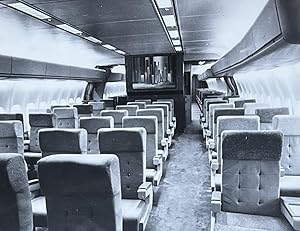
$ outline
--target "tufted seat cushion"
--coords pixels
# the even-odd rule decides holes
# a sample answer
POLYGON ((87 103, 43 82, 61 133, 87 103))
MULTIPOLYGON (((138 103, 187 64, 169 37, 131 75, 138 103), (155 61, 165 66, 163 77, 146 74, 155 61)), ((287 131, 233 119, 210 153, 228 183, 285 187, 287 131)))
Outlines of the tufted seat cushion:
POLYGON ((128 112, 128 116, 136 116, 136 111, 137 111, 139 107, 136 105, 120 105, 116 106, 116 109, 119 110, 127 110, 128 112))
POLYGON ((243 108, 243 105, 246 103, 256 103, 256 99, 235 99, 234 102, 235 108, 243 108))
POLYGON ((100 116, 100 113, 103 109, 104 111, 104 102, 88 102, 89 105, 92 105, 93 109, 93 116, 100 116))
POLYGON ((279 178, 280 172, 279 161, 281 157, 282 141, 282 133, 278 131, 237 131, 231 130, 222 132, 222 156, 223 160, 222 177, 222 211, 245 213, 257 215, 277 216, 279 212, 279 178))
POLYGON ((278 107, 274 108, 257 108, 254 113, 260 117, 261 129, 262 130, 271 130, 272 128, 272 118, 276 115, 288 115, 289 113, 289 109, 286 107, 278 107))
MULTIPOLYGON (((32 231, 33 229, 32 206, 31 208, 30 194, 27 175, 23 157, 22 155, 14 153, 2 153, 0 156, 0 220, 0 230, 6 231, 32 231)), ((17 122, 21 124, 20 120, 17 122)))
POLYGON ((69 129, 49 128, 46 129, 41 129, 39 132, 39 136, 40 148, 42 152, 43 157, 50 155, 57 154, 87 154, 87 131, 84 129, 69 129))
POLYGON ((86 117, 91 116, 93 112, 93 106, 90 104, 75 104, 77 105, 73 105, 73 107, 77 108, 78 115, 81 117, 84 117, 82 116, 86 117))
POLYGON ((112 116, 102 116, 100 117, 81 117, 80 120, 80 128, 86 129, 88 134, 87 141, 87 150, 88 154, 95 154, 99 153, 99 148, 97 136, 97 133, 100 128, 113 128, 114 126, 114 120, 112 116))
POLYGON ((77 108, 63 107, 55 107, 54 109, 53 107, 53 112, 56 116, 56 123, 55 123, 57 128, 78 128, 78 115, 77 108))
POLYGON ((117 128, 121 128, 122 126, 122 119, 124 116, 128 116, 128 111, 126 110, 102 110, 100 114, 102 116, 112 116, 114 119, 114 127, 117 128))
POLYGON ((114 155, 88 155, 86 156, 70 154, 68 155, 61 155, 49 156, 39 161, 38 166, 41 187, 45 195, 47 207, 48 225, 49 230, 111 230, 117 231, 122 230, 122 215, 121 198, 120 175, 120 171, 118 158, 114 155))
POLYGON ((262 103, 245 103, 243 106, 243 107, 245 110, 245 115, 255 115, 255 110, 259 108, 263 108, 267 106, 266 104, 262 103))
POLYGON ((23 130, 23 126, 21 121, 15 120, 12 120, 8 121, 0 121, 0 153, 18 153, 23 154, 24 152, 23 130))

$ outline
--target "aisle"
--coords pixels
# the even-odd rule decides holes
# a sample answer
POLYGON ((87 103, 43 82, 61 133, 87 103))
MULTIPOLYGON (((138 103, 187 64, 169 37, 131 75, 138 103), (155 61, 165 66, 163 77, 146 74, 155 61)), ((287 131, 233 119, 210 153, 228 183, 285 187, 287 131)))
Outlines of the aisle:
POLYGON ((200 112, 196 105, 193 105, 193 120, 191 125, 186 129, 185 133, 178 136, 174 146, 170 151, 170 158, 167 162, 167 169, 165 177, 161 183, 159 192, 152 211, 147 226, 146 231, 193 231, 208 230, 210 219, 210 190, 209 192, 210 181, 208 159, 207 153, 202 141, 200 134, 199 116, 200 112))

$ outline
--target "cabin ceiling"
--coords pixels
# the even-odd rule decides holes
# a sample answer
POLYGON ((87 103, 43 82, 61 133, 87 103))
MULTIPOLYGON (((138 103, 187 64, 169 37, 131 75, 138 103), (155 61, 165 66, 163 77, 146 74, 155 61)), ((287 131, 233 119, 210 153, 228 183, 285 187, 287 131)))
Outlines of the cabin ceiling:
MULTIPOLYGON (((74 26, 109 44, 132 55, 146 54, 173 53, 174 51, 172 46, 150 0, 26 0, 26 2, 74 26)), ((268 0, 173 0, 177 16, 186 61, 195 60, 217 60, 238 43, 251 26, 265 5, 268 0)), ((52 30, 54 34, 55 29, 47 29, 52 30)), ((0 18, 2 14, 0 10, 0 18)))

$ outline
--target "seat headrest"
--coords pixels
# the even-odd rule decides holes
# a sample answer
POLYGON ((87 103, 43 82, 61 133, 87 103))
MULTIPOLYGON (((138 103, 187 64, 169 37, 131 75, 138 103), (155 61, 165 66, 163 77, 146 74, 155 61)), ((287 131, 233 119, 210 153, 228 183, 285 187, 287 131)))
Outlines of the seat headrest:
POLYGON ((68 108, 72 106, 69 105, 52 105, 50 108, 52 112, 54 108, 68 108))
POLYGON ((30 114, 42 114, 40 113, 44 114, 47 113, 51 113, 51 109, 45 108, 36 108, 34 109, 29 109, 28 112, 30 114))
POLYGON ((289 115, 289 111, 288 107, 276 107, 272 108, 257 108, 254 113, 260 117, 260 122, 263 123, 270 123, 272 122, 272 118, 276 115, 289 115))
POLYGON ((162 123, 163 121, 164 110, 161 108, 154 108, 152 109, 141 109, 137 110, 137 116, 156 116, 157 118, 158 123, 162 123))
POLYGON ((8 121, 0 121, 0 138, 23 138, 23 126, 21 121, 17 120, 10 120, 8 121))
POLYGON ((256 103, 256 99, 236 99, 238 100, 234 100, 235 108, 243 108, 243 105, 246 103, 256 103))
POLYGON ((48 127, 50 128, 55 127, 55 114, 51 113, 35 113, 33 114, 29 114, 29 123, 31 127, 48 127))
POLYGON ((169 106, 165 104, 154 104, 150 105, 146 105, 146 109, 155 109, 159 108, 163 109, 164 113, 164 116, 168 116, 169 108, 169 106))
POLYGON ((144 102, 127 102, 127 105, 136 105, 140 108, 138 109, 145 109, 146 107, 146 103, 144 102))
POLYGON ((222 131, 229 130, 259 130, 260 127, 259 118, 258 116, 219 116, 217 120, 218 127, 217 130, 217 135, 220 135, 222 131))
POLYGON ((22 125, 24 120, 23 118, 23 114, 19 113, 0 113, 0 121, 7 120, 17 120, 22 122, 22 125))
POLYGON ((173 106, 172 107, 172 103, 173 102, 169 101, 164 100, 166 101, 158 100, 160 101, 156 101, 151 104, 155 104, 153 105, 158 104, 167 104, 169 108, 169 110, 172 110, 173 106))
POLYGON ((144 127, 146 130, 147 134, 157 134, 157 118, 154 116, 126 116, 124 117, 123 118, 123 123, 122 121, 123 127, 123 128, 138 127, 144 127))
POLYGON ((231 130, 222 132, 222 159, 239 160, 266 160, 279 161, 281 157, 283 134, 279 131, 274 131, 270 130, 266 131, 240 131, 231 130))
POLYGON ((79 114, 92 114, 93 110, 93 106, 90 104, 80 104, 76 105, 73 105, 73 107, 77 108, 78 115, 79 114))
POLYGON ((233 95, 235 96, 224 96, 223 99, 228 101, 228 99, 233 99, 241 97, 237 95, 233 95))
POLYGON ((56 114, 56 118, 62 119, 73 118, 78 118, 78 115, 77 108, 65 107, 56 107, 54 108, 53 109, 53 113, 56 114))
POLYGON ((266 107, 267 105, 263 103, 245 103, 243 106, 243 107, 245 110, 245 115, 255 115, 255 111, 257 108, 266 107))
POLYGON ((228 103, 216 103, 218 104, 213 104, 209 105, 209 110, 211 114, 213 113, 215 109, 222 109, 229 108, 233 108, 234 106, 231 102, 230 104, 228 103))
POLYGON ((137 111, 139 107, 136 105, 118 105, 117 107, 116 105, 116 110, 126 110, 128 111, 128 115, 136 115, 136 111, 137 111))
POLYGON ((300 116, 294 115, 275 115, 273 118, 272 123, 274 131, 275 130, 279 130, 286 136, 299 136, 300 134, 300 116))
POLYGON ((151 99, 138 99, 134 101, 137 102, 142 102, 146 104, 147 106, 147 104, 151 104, 151 102, 152 104, 151 99))
POLYGON ((39 129, 39 143, 43 156, 49 154, 47 153, 54 154, 87 154, 87 131, 84 129, 70 129, 50 128, 44 129, 39 129))
POLYGON ((58 155, 53 155, 42 158, 38 163, 39 180, 40 180, 41 187, 46 196, 73 193, 77 194, 90 192, 101 196, 105 195, 107 196, 119 194, 121 190, 120 183, 120 174, 119 161, 117 156, 112 154, 108 155, 107 154, 95 155, 62 154, 58 155))
POLYGON ((220 99, 220 100, 207 101, 207 107, 209 110, 210 105, 219 104, 223 104, 228 102, 225 100, 220 99))
POLYGON ((21 191, 25 188, 28 187, 28 180, 23 156, 19 154, 13 153, 1 153, 0 158, 0 190, 3 191, 7 191, 7 187, 8 187, 17 193, 21 191))
POLYGON ((80 118, 80 128, 86 129, 89 134, 97 134, 99 128, 113 128, 114 126, 114 120, 112 116, 102 116, 100 117, 84 117, 80 118))
POLYGON ((217 118, 220 116, 233 116, 244 115, 244 109, 237 108, 221 109, 222 108, 218 109, 220 108, 214 110, 214 123, 217 123, 217 118))
POLYGON ((104 106, 104 102, 88 102, 89 105, 92 105, 94 111, 101 110, 103 110, 105 105, 104 106))
POLYGON ((102 110, 100 113, 101 116, 112 116, 114 118, 114 122, 115 124, 118 123, 122 123, 122 119, 124 116, 128 116, 128 111, 126 110, 102 110))
POLYGON ((146 132, 145 128, 101 128, 98 132, 99 149, 101 153, 105 153, 128 152, 146 152, 146 132))

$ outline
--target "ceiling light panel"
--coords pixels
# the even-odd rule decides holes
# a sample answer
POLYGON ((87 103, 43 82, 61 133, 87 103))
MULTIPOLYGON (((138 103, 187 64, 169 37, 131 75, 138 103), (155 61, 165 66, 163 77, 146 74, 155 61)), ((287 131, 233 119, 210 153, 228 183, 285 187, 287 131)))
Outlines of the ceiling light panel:
POLYGON ((41 12, 22 3, 14 3, 10 4, 7 4, 11 7, 18 10, 28 14, 36 18, 43 20, 47 19, 51 19, 51 17, 41 12))
POLYGON ((86 37, 84 38, 92 42, 101 44, 103 42, 101 41, 100 40, 95 38, 91 36, 86 37))
POLYGON ((104 44, 106 45, 101 45, 104 47, 110 50, 116 50, 116 48, 108 44, 104 44))
POLYGON ((172 42, 174 46, 178 46, 182 44, 181 43, 180 40, 172 40, 172 42))
POLYGON ((176 30, 169 30, 170 37, 173 38, 179 38, 179 32, 176 30))
POLYGON ((180 46, 175 46, 175 50, 179 52, 180 51, 182 51, 182 47, 180 46))
POLYGON ((57 25, 57 27, 67 31, 74 34, 82 34, 82 32, 66 24, 60 24, 62 25, 57 25))
POLYGON ((126 53, 123 51, 119 50, 115 50, 115 52, 121 54, 121 55, 125 55, 126 53))
POLYGON ((172 6, 171 0, 156 0, 156 2, 159 8, 171 8, 172 6))
POLYGON ((174 15, 166 15, 162 16, 162 17, 166 26, 169 27, 176 27, 176 21, 174 15))

